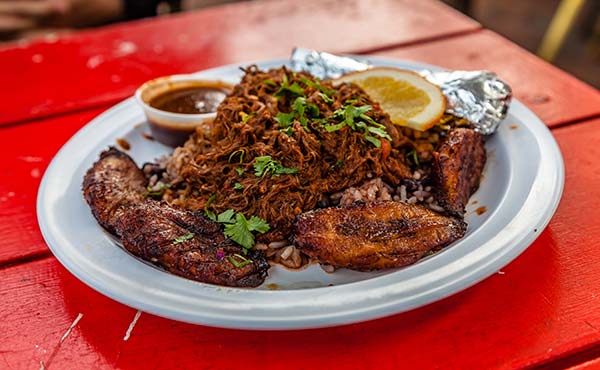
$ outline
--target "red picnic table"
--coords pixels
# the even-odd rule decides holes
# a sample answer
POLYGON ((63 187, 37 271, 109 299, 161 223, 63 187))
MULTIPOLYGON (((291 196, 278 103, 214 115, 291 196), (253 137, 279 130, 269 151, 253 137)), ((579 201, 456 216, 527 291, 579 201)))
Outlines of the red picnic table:
POLYGON ((548 367, 594 368, 600 366, 600 263, 600 223, 597 219, 600 207, 600 93, 437 1, 284 0, 246 2, 177 15, 116 25, 28 43, 11 44, 0 49, 2 91, 0 95, 0 277, 0 369, 99 369, 122 368, 159 369, 188 368, 347 368, 449 368, 466 369, 548 367), (99 294, 72 276, 51 254, 39 231, 35 207, 37 190, 45 168, 61 146, 86 123, 113 104, 131 95, 141 83, 157 76, 195 71, 225 64, 287 56, 294 46, 344 53, 364 54, 414 60, 455 69, 489 69, 511 84, 515 97, 532 109, 552 131, 561 148, 566 166, 566 181, 562 202, 549 225, 526 251, 499 273, 460 293, 419 309, 378 320, 332 328, 277 332, 230 330, 187 324, 142 313, 99 294))

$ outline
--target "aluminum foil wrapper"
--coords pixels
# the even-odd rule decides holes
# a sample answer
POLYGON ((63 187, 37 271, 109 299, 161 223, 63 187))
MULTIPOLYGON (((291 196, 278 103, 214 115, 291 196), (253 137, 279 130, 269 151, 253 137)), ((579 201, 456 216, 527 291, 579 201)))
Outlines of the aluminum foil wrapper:
POLYGON ((292 51, 291 60, 291 65, 293 70, 298 71, 306 71, 321 79, 334 79, 339 77, 344 74, 355 71, 360 71, 368 69, 372 67, 370 63, 352 58, 339 56, 324 52, 301 48, 296 48, 292 51))
MULTIPOLYGON (((424 70, 419 73, 433 83, 439 86, 447 99, 447 112, 469 120, 475 127, 477 131, 485 135, 493 134, 506 116, 510 105, 512 94, 509 85, 497 77, 494 73, 486 71, 436 71, 424 70)), ((366 70, 372 67, 370 63, 349 57, 338 56, 331 54, 307 49, 297 48, 292 51, 291 62, 292 68, 297 71, 306 71, 322 79, 337 78, 346 73, 354 71, 366 70)))
POLYGON ((494 73, 486 71, 456 71, 446 72, 422 71, 419 73, 431 82, 439 86, 447 99, 447 112, 467 119, 475 126, 477 131, 486 135, 493 134, 506 116, 509 108, 512 95, 509 85, 497 77, 494 73))

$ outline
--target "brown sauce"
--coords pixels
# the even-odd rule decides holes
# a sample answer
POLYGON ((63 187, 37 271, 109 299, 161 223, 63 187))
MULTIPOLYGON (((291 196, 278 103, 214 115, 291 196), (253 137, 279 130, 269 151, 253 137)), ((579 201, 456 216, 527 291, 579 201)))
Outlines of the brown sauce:
POLYGON ((211 86, 191 86, 170 90, 151 99, 148 104, 153 107, 160 110, 174 113, 187 114, 199 114, 215 112, 217 107, 223 100, 229 91, 223 88, 211 86))
POLYGON ((482 206, 478 208, 474 211, 478 214, 476 215, 481 215, 485 213, 487 210, 488 209, 484 206, 482 206))
POLYGON ((131 149, 131 145, 126 139, 122 138, 117 138, 116 141, 119 147, 126 151, 131 149))

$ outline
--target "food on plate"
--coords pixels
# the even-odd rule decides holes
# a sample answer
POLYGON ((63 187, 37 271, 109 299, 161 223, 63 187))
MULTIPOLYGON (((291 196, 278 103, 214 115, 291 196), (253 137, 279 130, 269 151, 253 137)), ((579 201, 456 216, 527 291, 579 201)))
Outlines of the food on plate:
POLYGON ((296 73, 284 68, 263 72, 251 66, 233 91, 219 107, 210 132, 196 131, 182 147, 176 148, 172 155, 149 171, 157 176, 157 184, 170 185, 161 197, 169 203, 190 210, 206 210, 216 214, 232 209, 247 216, 256 216, 266 220, 272 228, 269 232, 259 236, 259 241, 266 243, 287 240, 294 217, 318 206, 326 194, 333 194, 372 178, 381 178, 393 184, 412 176, 412 171, 404 152, 412 150, 410 141, 367 94, 356 85, 346 84, 334 89, 330 82, 318 81, 306 73, 296 73))
POLYGON ((466 230, 466 224, 461 219, 441 215, 422 206, 394 201, 381 201, 368 203, 357 202, 347 206, 330 207, 306 213, 297 217, 294 224, 293 239, 300 251, 328 265, 363 271, 405 266, 415 262, 432 250, 438 250, 463 236, 466 230))
POLYGON ((458 128, 450 131, 434 153, 434 166, 436 178, 437 199, 441 206, 449 213, 459 216, 463 215, 470 196, 476 191, 479 185, 480 178, 486 159, 486 154, 482 137, 472 129, 458 128))
POLYGON ((383 110, 388 113, 393 123, 422 131, 429 129, 438 123, 446 108, 446 99, 438 86, 428 81, 423 77, 412 71, 386 67, 380 67, 361 71, 349 73, 336 80, 340 82, 353 82, 365 90, 371 98, 380 103, 383 110))
POLYGON ((83 185, 84 196, 99 224, 120 240, 123 245, 129 252, 174 274, 198 281, 228 286, 255 287, 263 283, 269 265, 261 251, 251 251, 245 254, 243 248, 224 236, 220 224, 207 219, 204 215, 184 210, 149 198, 145 196, 147 181, 143 174, 130 157, 116 149, 112 148, 100 154, 100 159, 86 172, 83 185))
MULTIPOLYGON (((100 160, 89 170, 84 182, 84 195, 100 224, 117 237, 130 252, 173 273, 199 281, 232 286, 256 286, 263 282, 269 263, 298 269, 315 261, 331 267, 370 270, 403 266, 462 237, 466 229, 463 216, 465 202, 478 187, 486 157, 482 138, 467 121, 449 114, 431 116, 434 126, 424 131, 394 124, 383 104, 355 83, 322 81, 305 72, 294 72, 284 67, 263 71, 252 65, 218 108, 214 120, 197 128, 184 144, 167 156, 145 164, 141 170, 124 154, 112 149, 102 154, 100 160)), ((437 103, 431 92, 426 90, 427 105, 437 103)), ((412 107, 424 101, 418 91, 412 107)), ((407 75, 395 69, 391 76, 407 75)), ((411 99, 412 92, 403 98, 411 99)))

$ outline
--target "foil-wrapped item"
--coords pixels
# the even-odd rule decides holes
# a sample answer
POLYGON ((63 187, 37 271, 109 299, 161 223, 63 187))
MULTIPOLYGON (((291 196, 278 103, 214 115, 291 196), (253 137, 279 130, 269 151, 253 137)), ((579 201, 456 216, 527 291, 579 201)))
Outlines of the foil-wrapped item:
POLYGON ((321 79, 334 79, 339 77, 344 74, 355 71, 361 71, 371 68, 370 63, 352 58, 334 55, 334 54, 301 48, 294 48, 291 57, 291 66, 294 71, 306 71, 321 79))
MULTIPOLYGON (((447 99, 447 112, 466 119, 472 123, 480 133, 487 135, 493 134, 499 125, 506 116, 510 105, 512 94, 509 85, 497 77, 494 73, 487 71, 438 71, 424 70, 419 73, 431 82, 439 86, 447 99)), ((297 71, 306 71, 322 79, 337 78, 344 74, 349 72, 365 70, 373 67, 370 63, 353 58, 300 48, 295 48, 292 53, 291 60, 292 68, 297 71)))
POLYGON ((430 81, 439 86, 447 99, 447 107, 446 112, 465 118, 476 126, 476 130, 485 135, 493 134, 502 120, 506 117, 510 104, 512 93, 508 84, 498 78, 494 73, 487 71, 457 71, 445 72, 424 70, 419 73, 430 81))

